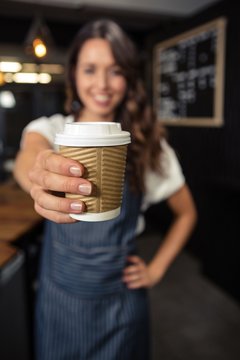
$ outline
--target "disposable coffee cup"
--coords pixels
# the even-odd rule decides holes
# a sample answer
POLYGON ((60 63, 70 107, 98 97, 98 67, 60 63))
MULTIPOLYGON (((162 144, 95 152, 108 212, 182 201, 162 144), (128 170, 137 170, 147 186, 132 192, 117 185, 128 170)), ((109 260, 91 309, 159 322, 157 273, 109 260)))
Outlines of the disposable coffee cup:
POLYGON ((86 204, 86 212, 79 214, 70 214, 71 217, 77 220, 88 221, 103 221, 112 219, 116 217, 120 214, 121 207, 125 173, 127 149, 128 144, 131 142, 130 133, 126 131, 122 131, 120 123, 111 122, 78 122, 74 123, 66 123, 63 132, 56 134, 55 140, 55 144, 59 145, 59 151, 65 157, 76 160, 83 164, 85 169, 84 177, 93 183, 94 192, 89 196, 66 193, 65 196, 72 199, 79 199, 86 204))

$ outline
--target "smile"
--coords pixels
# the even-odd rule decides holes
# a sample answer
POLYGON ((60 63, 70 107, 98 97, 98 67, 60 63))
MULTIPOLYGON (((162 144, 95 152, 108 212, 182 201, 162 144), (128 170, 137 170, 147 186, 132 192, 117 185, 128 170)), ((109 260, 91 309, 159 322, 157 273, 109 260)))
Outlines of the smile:
POLYGON ((96 100, 98 102, 105 103, 107 102, 112 98, 108 95, 96 95, 94 96, 94 100, 96 100))

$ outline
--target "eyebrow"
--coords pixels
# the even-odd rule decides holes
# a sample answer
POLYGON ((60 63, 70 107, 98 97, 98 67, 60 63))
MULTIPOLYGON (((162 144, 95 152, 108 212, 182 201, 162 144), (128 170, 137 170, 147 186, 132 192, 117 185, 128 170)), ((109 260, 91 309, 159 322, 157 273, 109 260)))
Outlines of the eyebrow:
MULTIPOLYGON (((78 65, 83 66, 94 66, 97 64, 95 63, 88 62, 90 63, 86 62, 78 62, 78 65)), ((112 64, 108 66, 111 67, 116 67, 114 66, 118 67, 121 67, 119 64, 115 63, 112 64)))

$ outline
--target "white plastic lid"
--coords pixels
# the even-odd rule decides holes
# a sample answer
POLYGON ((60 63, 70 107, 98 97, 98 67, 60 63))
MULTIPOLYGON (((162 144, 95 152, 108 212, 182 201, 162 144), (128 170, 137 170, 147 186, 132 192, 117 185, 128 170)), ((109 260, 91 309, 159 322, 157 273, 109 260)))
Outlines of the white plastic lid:
POLYGON ((66 123, 64 129, 62 133, 57 133, 55 139, 55 144, 69 146, 80 146, 84 147, 93 146, 106 146, 123 145, 131 143, 130 133, 126 131, 122 131, 120 123, 108 122, 76 122, 74 123, 66 123))

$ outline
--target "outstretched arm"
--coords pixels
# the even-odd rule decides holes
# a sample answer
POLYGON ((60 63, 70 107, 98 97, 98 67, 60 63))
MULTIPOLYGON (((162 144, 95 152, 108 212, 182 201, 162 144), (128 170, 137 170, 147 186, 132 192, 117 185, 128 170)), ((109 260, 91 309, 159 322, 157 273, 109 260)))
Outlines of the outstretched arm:
POLYGON ((80 213, 84 210, 85 206, 82 201, 69 199, 59 196, 55 194, 67 192, 77 194, 88 195, 92 192, 92 187, 91 183, 82 177, 84 172, 84 167, 77 161, 63 157, 59 154, 54 152, 49 143, 42 135, 32 132, 28 132, 24 137, 21 149, 16 158, 14 172, 15 178, 19 184, 26 192, 30 193, 34 201, 35 210, 42 216, 53 221, 60 223, 67 223, 76 222, 67 214, 72 213, 80 213))
POLYGON ((14 172, 14 176, 19 185, 29 194, 31 189, 32 185, 29 176, 29 172, 33 167, 36 161, 37 156, 41 151, 46 150, 50 150, 52 149, 48 141, 40 134, 31 132, 32 133, 26 133, 22 141, 22 145, 16 157, 15 161, 14 172))

